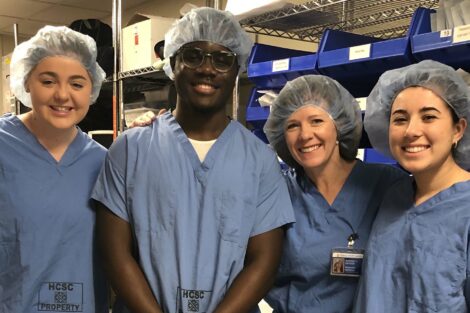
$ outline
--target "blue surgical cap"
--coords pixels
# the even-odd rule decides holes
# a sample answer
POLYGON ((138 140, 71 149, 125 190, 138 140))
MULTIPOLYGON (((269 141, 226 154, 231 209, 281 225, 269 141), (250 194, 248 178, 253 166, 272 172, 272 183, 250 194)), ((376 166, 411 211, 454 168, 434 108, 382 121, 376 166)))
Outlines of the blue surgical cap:
POLYGON ((302 107, 309 105, 319 107, 327 112, 335 124, 338 135, 339 147, 341 156, 346 159, 355 159, 362 132, 362 122, 360 106, 354 97, 343 87, 336 81, 326 76, 318 75, 305 75, 288 82, 275 100, 271 108, 269 116, 264 128, 264 130, 270 143, 277 153, 285 163, 294 168, 299 168, 300 166, 291 155, 286 144, 284 133, 285 129, 285 124, 290 115, 302 107))
MULTIPOLYGON (((222 11, 206 7, 191 10, 179 20, 175 22, 165 35, 165 43, 164 54, 165 58, 171 57, 184 45, 191 42, 200 41, 206 41, 221 45, 233 52, 237 54, 238 65, 240 66, 240 73, 246 69, 246 63, 250 53, 253 44, 247 33, 243 29, 230 12, 222 11)), ((172 79, 174 79, 174 74, 168 61, 164 66, 165 73, 172 79)))
POLYGON ((14 49, 10 65, 10 86, 13 93, 25 106, 32 107, 30 94, 25 90, 25 83, 28 78, 30 73, 44 58, 54 56, 66 56, 75 59, 81 63, 90 75, 93 85, 90 103, 94 103, 98 97, 102 83, 105 78, 105 73, 96 61, 97 53, 96 43, 92 38, 63 26, 46 26, 39 30, 37 34, 28 40, 20 44, 14 49))
MULTIPOLYGON (((396 96, 403 90, 409 87, 422 87, 431 90, 445 101, 457 116, 459 118, 464 118, 469 122, 470 112, 470 88, 461 77, 453 68, 435 61, 430 60, 426 60, 419 63, 410 65, 405 67, 388 71, 382 74, 374 88, 367 99, 367 107, 364 120, 364 126, 373 147, 385 155, 392 156, 389 146, 389 128, 391 108, 396 96)), ((457 147, 454 151, 454 157, 457 163, 462 167, 466 169, 470 169, 470 127, 467 127, 465 132, 457 147)))

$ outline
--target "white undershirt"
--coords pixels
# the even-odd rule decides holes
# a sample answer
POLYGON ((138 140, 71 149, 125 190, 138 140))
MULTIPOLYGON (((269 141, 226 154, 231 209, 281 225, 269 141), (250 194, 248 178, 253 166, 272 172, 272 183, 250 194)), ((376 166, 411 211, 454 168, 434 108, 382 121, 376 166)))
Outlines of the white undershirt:
POLYGON ((198 156, 200 161, 203 162, 208 152, 213 145, 216 141, 216 139, 208 141, 201 141, 188 138, 190 143, 191 143, 196 152, 198 156))

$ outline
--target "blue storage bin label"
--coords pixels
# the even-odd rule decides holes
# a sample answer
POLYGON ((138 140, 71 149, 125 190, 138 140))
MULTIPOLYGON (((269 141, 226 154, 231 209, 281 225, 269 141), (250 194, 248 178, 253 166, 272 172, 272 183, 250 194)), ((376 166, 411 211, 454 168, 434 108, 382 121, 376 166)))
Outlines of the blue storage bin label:
POLYGON ((371 44, 367 44, 363 45, 355 46, 349 48, 349 60, 355 60, 359 59, 368 58, 370 57, 371 49, 371 44))
POLYGON ((272 64, 272 72, 276 72, 289 70, 290 60, 289 58, 285 58, 287 59, 282 59, 273 61, 272 64))
POLYGON ((356 158, 362 161, 364 161, 365 152, 364 149, 358 149, 356 158))
POLYGON ((457 27, 454 28, 453 42, 454 44, 457 43, 468 41, 470 40, 470 24, 466 25, 465 25, 457 27))

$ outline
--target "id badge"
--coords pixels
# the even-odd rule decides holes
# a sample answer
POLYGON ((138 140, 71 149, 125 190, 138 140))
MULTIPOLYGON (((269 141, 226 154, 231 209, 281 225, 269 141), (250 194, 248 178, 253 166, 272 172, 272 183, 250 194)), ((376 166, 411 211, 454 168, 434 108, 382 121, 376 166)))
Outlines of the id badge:
POLYGON ((362 264, 364 255, 364 249, 342 248, 336 248, 332 250, 331 254, 330 269, 330 275, 333 276, 359 277, 360 277, 362 268, 362 264))

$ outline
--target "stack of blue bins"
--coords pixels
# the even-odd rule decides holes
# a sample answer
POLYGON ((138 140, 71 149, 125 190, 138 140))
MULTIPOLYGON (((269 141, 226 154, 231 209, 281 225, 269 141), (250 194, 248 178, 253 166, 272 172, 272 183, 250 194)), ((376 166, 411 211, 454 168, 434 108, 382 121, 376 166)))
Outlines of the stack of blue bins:
MULTIPOLYGON (((375 85, 381 74, 388 70, 409 65, 417 61, 412 53, 411 44, 411 38, 418 26, 418 22, 425 9, 419 7, 413 14, 407 33, 404 37, 389 39, 385 40, 378 38, 355 34, 337 30, 326 29, 321 38, 318 51, 318 72, 335 79, 347 89, 356 97, 366 97, 375 85)), ((367 162, 392 164, 396 166, 396 161, 382 155, 371 148, 367 135, 364 131, 360 146, 365 149, 363 159, 367 162)))
POLYGON ((316 53, 283 48, 262 44, 255 44, 249 59, 247 71, 248 77, 256 86, 252 89, 246 112, 246 120, 253 128, 252 132, 261 139, 267 143, 266 137, 262 129, 269 115, 270 106, 261 106, 257 99, 262 95, 257 90, 272 90, 278 92, 289 81, 304 75, 318 73, 316 69, 317 57, 316 53))
MULTIPOLYGON (((319 54, 308 52, 283 48, 260 44, 256 44, 253 49, 249 59, 248 72, 248 77, 256 86, 252 89, 246 112, 246 120, 252 127, 252 132, 263 141, 267 143, 266 137, 263 131, 263 127, 269 115, 270 110, 270 106, 261 106, 258 99, 261 95, 257 90, 273 90, 278 92, 287 82, 303 75, 312 74, 320 74, 318 67, 319 54)), ((364 160, 368 162, 392 164, 397 164, 394 160, 386 157, 371 149, 367 134, 363 132, 360 148, 365 148, 364 153, 364 160)), ((354 74, 350 79, 355 81, 354 74)))
POLYGON ((431 15, 435 14, 435 10, 420 8, 417 17, 416 24, 411 37, 412 55, 418 60, 432 59, 453 67, 456 69, 460 68, 466 71, 470 71, 470 25, 461 26, 453 29, 432 32, 431 27, 431 15))

